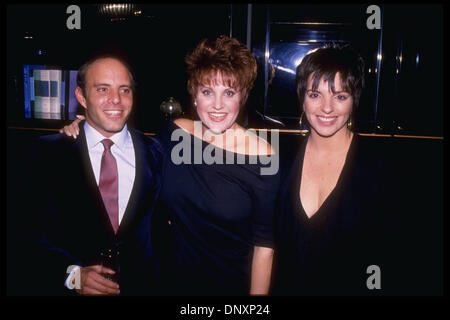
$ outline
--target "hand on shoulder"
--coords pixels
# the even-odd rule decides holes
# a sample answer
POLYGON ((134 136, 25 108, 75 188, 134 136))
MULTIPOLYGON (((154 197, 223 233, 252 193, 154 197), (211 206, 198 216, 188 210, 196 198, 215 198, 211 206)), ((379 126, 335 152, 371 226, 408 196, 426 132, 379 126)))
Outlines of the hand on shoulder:
POLYGON ((59 133, 65 134, 67 136, 73 137, 75 140, 79 134, 79 123, 83 120, 85 120, 85 117, 81 115, 76 115, 77 119, 76 119, 70 124, 65 126, 59 130, 59 133))

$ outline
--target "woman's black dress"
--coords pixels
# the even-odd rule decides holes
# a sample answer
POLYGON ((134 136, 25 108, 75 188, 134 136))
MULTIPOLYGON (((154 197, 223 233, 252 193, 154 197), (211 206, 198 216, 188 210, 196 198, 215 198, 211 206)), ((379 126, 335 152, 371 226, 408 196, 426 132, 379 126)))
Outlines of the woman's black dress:
MULTIPOLYGON (((171 224, 173 238, 172 273, 170 277, 172 283, 171 294, 190 295, 245 295, 249 293, 251 265, 254 246, 273 247, 273 221, 275 202, 278 187, 279 175, 260 175, 260 169, 264 166, 260 163, 253 164, 249 163, 254 156, 245 155, 245 164, 236 164, 237 158, 233 164, 226 164, 226 155, 231 156, 237 155, 223 150, 223 164, 194 163, 194 144, 201 145, 202 152, 211 145, 185 132, 185 137, 190 139, 191 152, 190 156, 191 164, 175 164, 171 158, 172 149, 180 142, 169 139, 175 129, 183 130, 171 122, 161 138, 166 148, 166 157, 164 164, 161 197, 162 206, 167 213, 171 224)), ((185 151, 177 153, 183 155, 185 151)))
POLYGON ((388 276, 389 270, 387 263, 389 255, 385 249, 389 246, 390 221, 396 206, 392 196, 393 182, 392 170, 387 164, 386 158, 390 156, 380 148, 380 143, 365 137, 354 135, 342 171, 335 187, 315 214, 310 218, 306 215, 299 197, 303 163, 307 139, 301 142, 298 154, 286 174, 282 175, 275 219, 275 281, 273 291, 274 295, 352 295, 369 294, 376 291, 367 289, 367 280, 373 272, 367 273, 367 268, 372 265, 380 266, 383 276, 388 276))

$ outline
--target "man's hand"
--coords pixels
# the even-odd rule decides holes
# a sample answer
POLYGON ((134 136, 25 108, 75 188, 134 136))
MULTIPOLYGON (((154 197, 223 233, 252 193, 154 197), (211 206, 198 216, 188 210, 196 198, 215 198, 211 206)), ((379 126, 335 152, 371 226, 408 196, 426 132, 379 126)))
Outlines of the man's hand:
POLYGON ((112 274, 116 273, 112 270, 98 265, 93 265, 95 266, 84 267, 80 269, 81 279, 80 283, 82 288, 76 290, 77 293, 81 295, 118 295, 120 292, 118 284, 114 282, 103 277, 102 274, 112 274))

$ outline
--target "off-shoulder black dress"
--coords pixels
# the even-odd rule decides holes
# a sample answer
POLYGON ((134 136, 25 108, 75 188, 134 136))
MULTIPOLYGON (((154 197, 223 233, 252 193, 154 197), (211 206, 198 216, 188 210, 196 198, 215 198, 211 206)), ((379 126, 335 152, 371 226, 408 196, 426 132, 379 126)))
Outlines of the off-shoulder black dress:
MULTIPOLYGON (((164 164, 161 197, 162 206, 167 213, 171 224, 173 243, 171 286, 170 292, 174 294, 187 295, 248 295, 250 288, 251 265, 254 246, 273 247, 273 222, 275 202, 278 187, 279 175, 261 175, 261 168, 270 166, 261 163, 256 156, 244 155, 244 164, 237 164, 236 154, 221 149, 224 164, 194 163, 194 148, 200 146, 202 152, 211 145, 184 131, 184 139, 171 141, 172 133, 176 130, 183 130, 171 121, 166 129, 160 137, 166 149, 166 157, 164 164), (176 164, 178 160, 173 161, 172 149, 185 139, 189 139, 188 143, 191 147, 190 163, 176 164), (226 156, 234 158, 234 164, 226 164, 226 156)), ((181 151, 178 147, 176 154, 183 155, 187 150, 181 151)))

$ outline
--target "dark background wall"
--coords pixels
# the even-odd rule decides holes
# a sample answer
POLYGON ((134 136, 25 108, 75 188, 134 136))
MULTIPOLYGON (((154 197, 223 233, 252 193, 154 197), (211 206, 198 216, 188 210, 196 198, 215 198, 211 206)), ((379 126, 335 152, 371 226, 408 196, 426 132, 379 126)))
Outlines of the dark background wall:
POLYGON ((155 131, 159 129, 160 119, 159 105, 171 95, 186 105, 184 58, 188 51, 192 50, 201 39, 230 33, 230 5, 187 4, 155 5, 136 4, 135 10, 141 11, 140 16, 125 15, 126 20, 112 20, 115 16, 105 16, 100 13, 98 6, 91 4, 79 5, 81 10, 81 30, 71 30, 66 27, 66 20, 69 16, 66 12, 67 4, 61 5, 9 5, 7 18, 8 88, 8 123, 13 124, 23 124, 27 126, 52 127, 61 127, 61 121, 24 121, 21 69, 23 64, 50 64, 64 68, 77 70, 86 59, 95 52, 111 50, 118 52, 127 57, 135 72, 138 87, 132 120, 137 127, 147 131, 155 131), (25 39, 25 35, 31 35, 34 39, 25 39))
POLYGON ((291 4, 287 5, 265 4, 134 4, 133 10, 118 16, 102 14, 98 5, 81 3, 81 30, 69 30, 66 26, 68 4, 36 5, 24 4, 7 6, 7 121, 10 126, 57 128, 68 122, 54 121, 29 121, 24 118, 22 64, 49 64, 69 69, 77 69, 92 53, 100 50, 113 49, 127 56, 135 70, 138 87, 135 108, 132 118, 133 123, 140 129, 151 132, 159 131, 162 115, 159 110, 160 103, 173 95, 187 111, 188 103, 185 86, 184 57, 203 37, 213 38, 221 34, 232 35, 248 45, 257 59, 259 66, 258 79, 251 96, 243 124, 258 127, 297 129, 296 124, 300 115, 295 95, 295 69, 304 54, 310 49, 332 42, 350 43, 358 49, 366 62, 366 85, 356 117, 357 131, 367 133, 437 136, 443 137, 443 74, 443 21, 441 5, 399 4, 378 5, 381 11, 381 29, 368 30, 366 23, 370 15, 366 13, 367 4, 291 4), (265 116, 280 121, 281 125, 269 120, 265 116))

